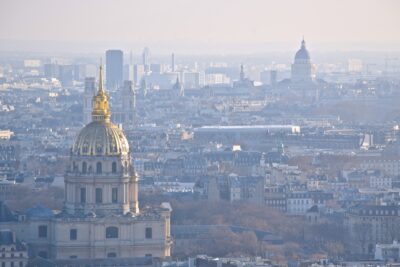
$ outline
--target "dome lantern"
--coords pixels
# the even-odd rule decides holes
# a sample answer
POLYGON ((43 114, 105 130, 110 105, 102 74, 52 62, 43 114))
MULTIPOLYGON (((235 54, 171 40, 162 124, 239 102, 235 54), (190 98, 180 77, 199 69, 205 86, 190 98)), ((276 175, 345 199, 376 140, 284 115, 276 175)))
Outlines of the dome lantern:
POLYGON ((109 122, 110 120, 111 114, 109 106, 109 98, 103 87, 102 68, 101 64, 100 66, 99 81, 99 86, 97 94, 93 97, 92 121, 102 121, 109 122))

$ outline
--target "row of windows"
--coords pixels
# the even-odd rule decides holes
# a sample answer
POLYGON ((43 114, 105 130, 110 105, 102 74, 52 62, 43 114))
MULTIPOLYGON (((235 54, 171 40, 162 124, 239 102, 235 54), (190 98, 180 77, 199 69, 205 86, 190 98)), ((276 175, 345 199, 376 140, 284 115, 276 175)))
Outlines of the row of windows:
MULTIPOLYGON (((96 188, 95 191, 95 202, 99 204, 102 203, 103 203, 103 192, 102 188, 96 188)), ((118 203, 118 188, 112 188, 111 201, 113 203, 118 203)), ((86 188, 80 188, 80 202, 82 203, 86 203, 86 188)))
MULTIPOLYGON (((110 252, 108 253, 107 254, 107 258, 116 258, 117 256, 118 255, 114 252, 110 252)), ((70 259, 76 259, 79 257, 76 255, 72 255, 71 254, 70 259)), ((152 257, 152 254, 145 254, 145 257, 152 257)))
MULTIPOLYGON (((87 162, 83 161, 85 162, 82 162, 82 167, 81 172, 84 174, 93 172, 92 171, 91 166, 88 166, 87 162)), ((97 162, 96 165, 96 172, 97 174, 101 174, 103 171, 102 164, 101 162, 97 162)), ((112 162, 111 168, 111 172, 115 174, 116 172, 117 174, 117 164, 116 162, 112 162)), ((78 166, 77 166, 74 161, 73 165, 73 169, 74 171, 78 171, 78 166)))
MULTIPOLYGON (((4 254, 3 252, 1 255, 2 258, 5 258, 6 256, 5 252, 4 254)), ((11 258, 14 258, 15 256, 14 252, 13 254, 12 252, 10 255, 11 258)), ((19 253, 19 257, 22 258, 23 257, 23 253, 19 253)))
MULTIPOLYGON (((118 238, 119 236, 119 231, 118 227, 112 226, 106 228, 106 233, 105 231, 106 238, 118 238)), ((47 226, 45 225, 40 225, 38 228, 38 236, 41 238, 46 238, 47 236, 47 226)), ((78 238, 78 233, 77 229, 70 229, 70 240, 77 240, 78 238)), ((145 238, 148 239, 152 239, 152 228, 150 227, 146 227, 145 230, 145 238)))
MULTIPOLYGON (((24 265, 24 263, 20 261, 21 262, 10 262, 10 265, 8 266, 13 267, 18 267, 16 266, 20 267, 23 267, 24 265)), ((1 267, 6 267, 6 263, 4 262, 2 262, 1 265, 1 267)))

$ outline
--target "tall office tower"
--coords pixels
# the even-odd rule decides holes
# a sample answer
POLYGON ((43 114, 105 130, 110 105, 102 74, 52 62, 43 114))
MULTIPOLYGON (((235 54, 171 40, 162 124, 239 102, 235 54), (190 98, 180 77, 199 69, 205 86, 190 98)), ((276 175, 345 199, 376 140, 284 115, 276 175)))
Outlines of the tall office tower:
POLYGON ((44 64, 44 74, 46 78, 58 78, 59 76, 59 66, 56 64, 51 63, 49 64, 44 64))
POLYGON ((150 51, 148 47, 145 47, 142 54, 142 63, 145 68, 145 70, 146 72, 150 70, 150 61, 149 63, 150 55, 150 51))
POLYGON ((93 77, 88 77, 86 78, 85 79, 84 96, 83 107, 83 122, 85 125, 89 123, 91 121, 92 117, 92 101, 94 96, 96 92, 95 83, 95 78, 93 77))
POLYGON ((124 121, 121 123, 129 124, 133 124, 135 121, 135 111, 136 105, 135 92, 131 81, 124 81, 124 85, 121 92, 122 112, 124 115, 124 121))
POLYGON ((277 82, 277 70, 271 70, 270 73, 270 85, 274 87, 276 86, 277 82))
POLYGON ((175 58, 174 53, 172 53, 171 58, 171 71, 174 72, 175 70, 175 58))
POLYGON ((152 73, 155 73, 160 74, 164 72, 164 66, 162 64, 154 63, 152 64, 150 64, 150 69, 152 73))
POLYGON ((133 81, 134 77, 134 70, 133 65, 127 64, 124 65, 123 76, 123 80, 126 81, 126 80, 133 81))
POLYGON ((106 53, 106 83, 107 87, 109 90, 116 89, 120 86, 122 85, 123 79, 123 52, 120 50, 107 50, 106 53))
POLYGON ((83 81, 83 80, 86 76, 86 65, 84 64, 77 64, 75 65, 74 66, 74 80, 77 81, 83 81))
POLYGON ((198 72, 184 72, 183 75, 183 83, 185 87, 190 89, 199 88, 200 86, 200 73, 198 72))
POLYGON ((133 73, 134 71, 133 77, 134 85, 139 86, 143 77, 144 77, 145 73, 145 69, 144 65, 136 64, 134 66, 133 73))
POLYGON ((73 85, 74 75, 74 66, 72 65, 60 65, 59 68, 59 79, 62 85, 65 86, 71 86, 73 85))

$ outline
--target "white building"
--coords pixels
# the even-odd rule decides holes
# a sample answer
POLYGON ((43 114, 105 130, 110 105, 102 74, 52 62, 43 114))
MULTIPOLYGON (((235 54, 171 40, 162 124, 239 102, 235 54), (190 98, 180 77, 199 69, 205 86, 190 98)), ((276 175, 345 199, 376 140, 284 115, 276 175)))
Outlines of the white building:
POLYGON ((392 187, 392 178, 390 177, 385 176, 381 177, 377 176, 371 176, 369 182, 370 188, 383 189, 391 189, 392 187))
POLYGON ((292 64, 291 71, 291 79, 292 83, 309 83, 315 80, 315 70, 313 65, 311 62, 310 55, 307 49, 306 48, 305 40, 303 39, 301 43, 301 47, 297 52, 295 55, 294 63, 292 64))
POLYGON ((390 261, 395 261, 397 262, 400 258, 400 245, 395 239, 392 244, 376 244, 375 249, 375 253, 374 258, 375 260, 390 261))

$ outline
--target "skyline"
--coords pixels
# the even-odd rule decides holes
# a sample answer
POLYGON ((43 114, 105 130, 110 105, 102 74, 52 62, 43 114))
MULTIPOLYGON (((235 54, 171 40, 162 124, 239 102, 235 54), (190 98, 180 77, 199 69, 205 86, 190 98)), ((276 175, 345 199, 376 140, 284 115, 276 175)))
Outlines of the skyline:
POLYGON ((358 0, 348 1, 314 1, 310 0, 294 1, 267 1, 255 0, 243 2, 222 0, 216 1, 207 0, 189 3, 181 0, 165 1, 119 1, 111 3, 89 0, 82 3, 76 0, 66 2, 43 0, 28 2, 1 0, 0 5, 4 7, 0 9, 0 23, 8 27, 0 27, 0 51, 9 51, 13 49, 26 50, 30 48, 37 50, 44 49, 66 50, 71 47, 96 52, 111 47, 127 50, 143 48, 145 46, 155 47, 156 50, 175 50, 186 53, 231 53, 277 51, 296 50, 303 35, 314 50, 367 50, 371 51, 398 50, 400 42, 400 33, 396 26, 400 24, 400 17, 395 14, 400 8, 400 2, 391 0, 377 1, 373 0, 365 1, 358 0))

